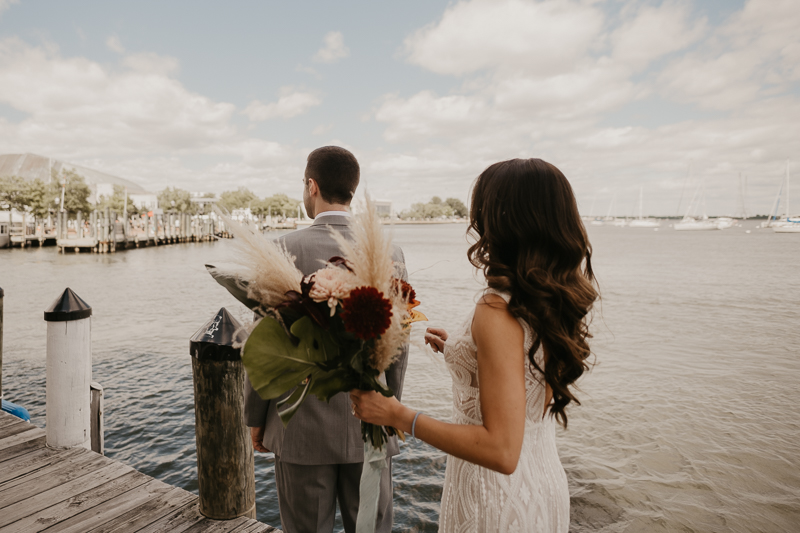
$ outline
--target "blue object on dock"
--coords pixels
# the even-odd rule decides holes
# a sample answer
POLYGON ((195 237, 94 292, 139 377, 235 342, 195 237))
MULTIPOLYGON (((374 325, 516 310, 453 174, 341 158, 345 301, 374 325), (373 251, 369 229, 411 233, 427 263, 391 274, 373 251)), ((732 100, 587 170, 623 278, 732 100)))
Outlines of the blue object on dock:
POLYGON ((19 418, 26 422, 30 422, 31 418, 27 410, 23 407, 8 401, 2 399, 2 411, 6 412, 19 418))

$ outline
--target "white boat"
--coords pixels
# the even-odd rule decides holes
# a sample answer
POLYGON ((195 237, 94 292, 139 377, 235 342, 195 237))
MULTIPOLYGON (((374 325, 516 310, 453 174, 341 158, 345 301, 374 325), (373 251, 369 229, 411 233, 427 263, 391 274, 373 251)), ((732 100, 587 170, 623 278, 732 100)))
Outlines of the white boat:
POLYGON ((771 227, 775 233, 800 233, 800 217, 794 217, 790 216, 790 177, 789 160, 787 160, 786 165, 785 179, 782 183, 777 197, 775 203, 772 217, 761 227, 771 227), (785 216, 779 220, 773 220, 777 215, 784 187, 786 191, 785 210, 785 216))
POLYGON ((726 229, 735 226, 735 219, 728 217, 719 217, 714 219, 709 219, 716 223, 719 229, 726 229))
POLYGON ((632 220, 627 225, 632 228, 655 228, 660 227, 660 221, 656 219, 643 217, 643 187, 640 186, 640 190, 638 210, 638 217, 632 220))
POLYGON ((780 221, 782 222, 778 225, 773 225, 772 228, 775 233, 800 233, 800 218, 788 218, 784 221, 780 221))
POLYGON ((700 231, 717 230, 721 229, 717 223, 714 220, 706 218, 695 218, 686 216, 680 221, 674 224, 673 228, 678 231, 700 231))
POLYGON ((702 177, 689 204, 687 211, 682 220, 673 225, 673 229, 677 231, 698 231, 721 230, 720 226, 716 221, 709 219, 705 211, 704 184, 702 177), (698 207, 702 204, 702 215, 698 216, 691 215, 693 209, 698 207), (695 202, 697 199, 697 205, 695 202))
POLYGON ((609 208, 607 214, 603 219, 604 225, 608 225, 618 227, 622 227, 626 226, 628 222, 626 218, 622 218, 610 215, 614 209, 616 198, 616 194, 614 194, 610 203, 609 208))

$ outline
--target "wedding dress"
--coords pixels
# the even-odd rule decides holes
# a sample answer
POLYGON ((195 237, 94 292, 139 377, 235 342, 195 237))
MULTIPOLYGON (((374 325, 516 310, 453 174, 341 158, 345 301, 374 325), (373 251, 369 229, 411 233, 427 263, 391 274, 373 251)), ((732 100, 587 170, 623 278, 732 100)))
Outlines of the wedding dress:
MULTIPOLYGON (((555 440, 555 420, 548 414, 543 417, 546 398, 546 388, 543 375, 535 369, 526 356, 534 341, 533 333, 527 324, 520 320, 524 333, 524 342, 526 357, 526 418, 522 450, 516 471, 510 475, 504 475, 452 456, 448 455, 440 517, 440 533, 516 532, 567 533, 569 526, 569 496, 566 476, 558 455, 555 440)), ((453 423, 482 425, 477 366, 477 348, 471 333, 473 310, 460 334, 450 336, 444 346, 444 357, 453 378, 453 423)), ((535 355, 538 366, 544 369, 543 352, 541 347, 535 355)), ((487 290, 502 297, 508 302, 509 295, 491 290, 487 290)))

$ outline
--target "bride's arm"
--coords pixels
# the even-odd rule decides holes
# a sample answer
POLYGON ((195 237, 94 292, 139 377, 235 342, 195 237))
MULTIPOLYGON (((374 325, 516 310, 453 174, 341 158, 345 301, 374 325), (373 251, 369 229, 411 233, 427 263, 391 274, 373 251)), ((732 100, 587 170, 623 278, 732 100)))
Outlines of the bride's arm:
MULTIPOLYGON (((520 456, 524 432, 526 400, 524 374, 525 370, 524 333, 519 323, 508 313, 505 301, 497 295, 487 295, 477 306, 471 332, 477 345, 481 408, 483 425, 459 425, 442 422, 421 414, 417 419, 414 433, 417 437, 449 454, 505 474, 515 471, 520 456)), ((393 398, 386 398, 375 392, 352 391, 351 399, 356 406, 356 415, 366 422, 396 427, 406 433, 411 433, 413 420, 416 413, 393 398)))

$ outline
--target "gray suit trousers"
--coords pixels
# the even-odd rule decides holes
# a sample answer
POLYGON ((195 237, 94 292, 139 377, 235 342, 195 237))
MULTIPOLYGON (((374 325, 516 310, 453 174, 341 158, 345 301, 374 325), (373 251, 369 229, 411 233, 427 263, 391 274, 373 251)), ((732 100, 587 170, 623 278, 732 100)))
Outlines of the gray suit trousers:
MULTIPOLYGON (((275 461, 275 472, 282 527, 285 533, 330 533, 334 528, 336 501, 338 501, 345 532, 354 533, 359 503, 359 491, 352 488, 359 486, 363 463, 320 465, 301 465, 282 462, 277 455, 275 461)), ((393 520, 391 465, 391 458, 387 458, 388 468, 384 470, 381 478, 376 529, 376 533, 391 533, 393 520)))

